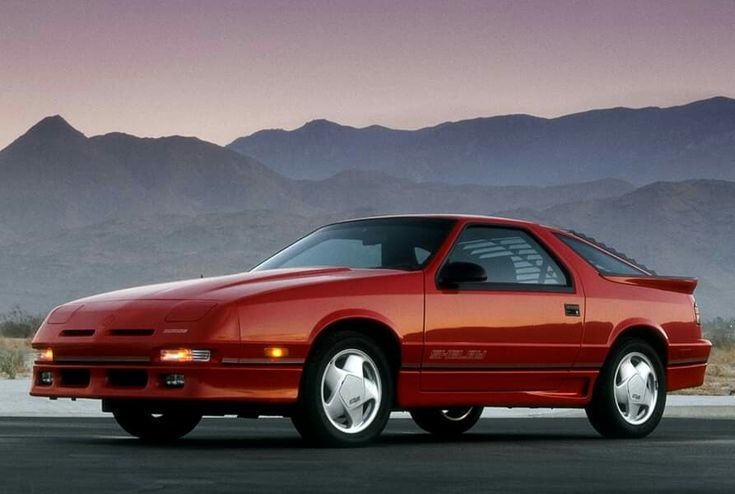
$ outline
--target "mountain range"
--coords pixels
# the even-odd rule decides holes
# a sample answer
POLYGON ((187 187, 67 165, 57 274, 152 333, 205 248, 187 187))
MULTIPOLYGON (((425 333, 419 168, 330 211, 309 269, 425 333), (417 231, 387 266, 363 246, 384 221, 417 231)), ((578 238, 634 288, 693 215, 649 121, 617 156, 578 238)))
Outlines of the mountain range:
POLYGON ((632 184, 619 180, 605 179, 587 183, 544 188, 527 186, 502 187, 469 185, 450 187, 437 183, 417 183, 376 172, 345 171, 325 180, 293 180, 280 175, 258 161, 217 145, 188 137, 142 138, 120 133, 87 137, 59 116, 45 118, 0 152, 0 239, 29 233, 86 226, 113 219, 142 217, 160 214, 193 215, 211 213, 230 213, 249 210, 297 211, 302 214, 328 214, 335 211, 357 214, 396 212, 460 211, 470 209, 485 212, 521 207, 543 207, 558 203, 560 198, 581 199, 606 196, 632 189, 632 184))
MULTIPOLYGON (((660 273, 700 277, 697 294, 706 317, 735 315, 732 253, 735 249, 735 182, 725 180, 735 167, 723 168, 720 178, 657 181, 642 185, 614 176, 602 176, 586 181, 536 185, 530 179, 519 185, 468 184, 446 183, 437 178, 421 181, 390 170, 365 168, 343 169, 325 178, 293 178, 280 173, 263 156, 253 157, 191 137, 142 138, 119 133, 87 137, 59 116, 45 118, 0 153, 0 313, 16 304, 33 311, 44 311, 64 301, 105 290, 172 279, 214 275, 245 270, 281 246, 321 224, 350 217, 387 213, 444 212, 491 214, 519 217, 581 230, 637 258, 660 273)), ((724 129, 730 114, 725 110, 711 122, 698 122, 699 128, 724 129)), ((721 98, 700 103, 704 106, 726 106, 733 101, 721 98)), ((672 154, 666 143, 658 142, 658 155, 672 154)), ((722 134, 711 141, 714 148, 721 149, 722 134)), ((464 132, 459 126, 453 130, 458 140, 464 132)), ((717 153, 701 151, 704 157, 717 153)))
POLYGON ((193 138, 175 137, 148 139, 117 133, 88 138, 72 127, 60 115, 44 119, 0 152, 0 197, 1 225, 10 230, 22 232, 59 227, 64 228, 87 225, 115 218, 168 213, 189 214, 275 207, 300 207, 288 193, 289 181, 260 163, 216 145, 193 138))
POLYGON ((228 147, 263 162, 285 176, 312 179, 325 178, 345 170, 377 171, 418 181, 504 185, 550 185, 615 178, 639 185, 655 181, 703 178, 735 180, 735 99, 716 97, 680 106, 665 108, 651 107, 638 109, 618 108, 588 111, 550 119, 526 115, 510 115, 450 122, 417 130, 397 130, 375 125, 364 128, 349 127, 325 120, 314 120, 295 130, 264 130, 235 140, 228 147))

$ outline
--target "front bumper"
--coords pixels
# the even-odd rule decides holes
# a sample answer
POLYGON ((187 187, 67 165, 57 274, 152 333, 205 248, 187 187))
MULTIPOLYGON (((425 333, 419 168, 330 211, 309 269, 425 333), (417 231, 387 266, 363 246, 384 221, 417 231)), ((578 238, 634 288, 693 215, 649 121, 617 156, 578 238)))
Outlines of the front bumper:
POLYGON ((123 400, 164 400, 237 402, 271 404, 293 404, 296 400, 302 370, 300 366, 272 365, 219 365, 201 364, 179 365, 65 365, 36 363, 33 368, 33 379, 30 394, 34 396, 56 398, 77 398, 123 400), (184 384, 180 388, 165 385, 164 376, 173 374, 184 375, 184 384), (52 384, 41 384, 41 374, 50 372, 53 378, 52 384))

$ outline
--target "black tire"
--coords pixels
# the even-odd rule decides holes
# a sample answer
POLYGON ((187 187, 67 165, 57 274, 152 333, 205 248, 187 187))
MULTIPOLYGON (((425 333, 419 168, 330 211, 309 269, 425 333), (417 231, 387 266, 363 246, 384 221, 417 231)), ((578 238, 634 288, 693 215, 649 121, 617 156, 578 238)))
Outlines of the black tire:
POLYGON ((472 407, 456 407, 444 409, 428 408, 416 409, 410 410, 411 416, 417 425, 424 430, 435 435, 446 436, 454 436, 459 435, 467 431, 475 425, 480 418, 483 411, 483 407, 477 406, 472 407))
MULTIPOLYGON (((304 439, 313 446, 345 447, 365 445, 377 437, 383 430, 389 418, 394 394, 393 374, 385 354, 372 339, 354 331, 343 331, 327 336, 316 348, 306 363, 302 377, 297 406, 291 417, 293 424, 304 439), (379 399, 369 399, 365 393, 352 406, 352 399, 347 406, 344 399, 340 402, 342 407, 349 406, 362 416, 368 416, 362 423, 363 429, 359 430, 360 423, 356 421, 350 423, 345 412, 345 424, 340 423, 334 418, 328 418, 324 403, 328 398, 341 399, 345 394, 326 396, 337 391, 328 389, 328 380, 326 376, 327 366, 338 366, 340 359, 351 357, 351 352, 369 357, 362 369, 373 378, 372 383, 379 382, 379 386, 372 388, 379 399), (354 431, 348 433, 347 429, 354 424, 358 425, 354 431)), ((338 386, 340 390, 344 390, 346 381, 342 380, 338 386)), ((365 385, 360 389, 367 389, 365 385)))
POLYGON ((184 411, 170 411, 160 414, 153 414, 144 408, 130 405, 114 407, 112 413, 119 426, 133 436, 145 441, 160 442, 172 441, 181 438, 193 430, 201 420, 202 415, 184 411))
MULTIPOLYGON (((592 400, 585 410, 591 425, 602 435, 609 438, 642 438, 651 433, 657 426, 662 418, 666 401, 666 374, 659 355, 649 344, 640 339, 626 339, 615 346, 611 352, 598 377, 593 393, 592 400), (652 369, 656 383, 656 393, 655 404, 640 408, 641 412, 640 423, 633 423, 625 418, 626 406, 618 404, 615 394, 616 379, 619 380, 618 369, 627 358, 638 358, 639 362, 644 361, 652 369)), ((645 389, 643 396, 651 396, 649 389, 645 389)), ((630 396, 640 397, 639 393, 630 396)))

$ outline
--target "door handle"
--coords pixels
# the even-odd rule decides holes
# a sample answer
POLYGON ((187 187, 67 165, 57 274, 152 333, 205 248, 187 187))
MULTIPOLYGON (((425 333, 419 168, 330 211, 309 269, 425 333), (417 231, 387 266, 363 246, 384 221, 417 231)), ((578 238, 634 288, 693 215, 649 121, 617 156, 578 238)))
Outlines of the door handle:
POLYGON ((580 306, 577 304, 565 304, 564 307, 566 316, 577 317, 581 316, 580 315, 580 306))

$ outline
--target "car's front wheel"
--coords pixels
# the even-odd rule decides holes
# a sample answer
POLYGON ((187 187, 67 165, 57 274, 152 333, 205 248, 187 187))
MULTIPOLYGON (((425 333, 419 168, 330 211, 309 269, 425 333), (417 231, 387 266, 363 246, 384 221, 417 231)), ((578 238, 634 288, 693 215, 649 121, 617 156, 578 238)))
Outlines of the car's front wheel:
POLYGON ((447 436, 459 435, 467 431, 477 423, 481 416, 484 407, 476 406, 467 406, 441 409, 429 408, 414 409, 410 411, 412 418, 419 427, 426 431, 436 435, 447 436))
POLYGON ((356 446, 365 444, 379 435, 385 427, 390 414, 393 385, 389 364, 383 352, 374 341, 356 332, 346 331, 331 335, 317 347, 304 369, 297 408, 292 416, 292 421, 302 437, 316 445, 341 446, 356 446))
POLYGON ((171 441, 180 438, 192 431, 201 421, 202 415, 185 411, 169 411, 159 414, 155 414, 141 407, 125 405, 114 407, 112 411, 115 419, 122 429, 134 436, 146 441, 171 441))
POLYGON ((612 438, 639 438, 648 435, 656 428, 662 417, 666 400, 666 375, 658 353, 647 343, 639 339, 629 339, 614 348, 598 377, 591 402, 586 409, 587 416, 595 429, 604 436, 612 438))

